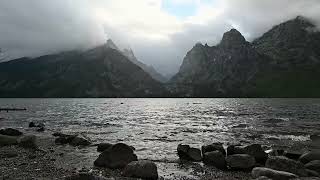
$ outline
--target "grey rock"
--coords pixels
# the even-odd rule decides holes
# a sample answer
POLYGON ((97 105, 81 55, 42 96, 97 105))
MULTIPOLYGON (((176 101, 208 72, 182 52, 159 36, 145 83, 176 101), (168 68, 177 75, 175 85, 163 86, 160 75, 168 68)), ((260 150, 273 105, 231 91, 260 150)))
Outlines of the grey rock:
POLYGON ((113 145, 109 143, 100 143, 99 145, 98 143, 97 150, 98 152, 102 152, 107 149, 111 147, 113 145))
POLYGON ((209 145, 205 145, 201 147, 202 153, 202 154, 206 154, 205 153, 218 150, 219 151, 224 155, 226 155, 226 152, 224 148, 222 143, 213 143, 209 145))
POLYGON ((123 175, 127 177, 139 178, 146 179, 154 180, 158 179, 158 175, 157 168, 156 164, 151 161, 143 160, 139 160, 141 161, 134 161, 128 164, 123 171, 123 175))
POLYGON ((256 163, 254 157, 250 155, 246 154, 235 154, 233 155, 227 156, 226 161, 228 166, 232 169, 251 169, 255 164, 256 163))
POLYGON ((320 177, 320 174, 316 171, 308 169, 306 169, 307 173, 308 173, 308 177, 320 177))
POLYGON ((216 167, 220 169, 225 169, 226 167, 226 163, 225 156, 219 151, 210 151, 212 152, 207 152, 203 154, 203 160, 204 164, 209 165, 215 166, 216 167))
POLYGON ((5 146, 11 145, 15 145, 19 142, 17 142, 17 137, 2 135, 0 135, 0 147, 5 146))
POLYGON ((252 176, 253 178, 257 178, 261 176, 264 176, 270 178, 274 180, 287 180, 295 178, 298 178, 298 176, 292 173, 287 172, 283 171, 279 171, 268 168, 261 167, 257 167, 252 170, 252 176))
POLYGON ((18 145, 22 147, 27 148, 36 149, 38 147, 36 143, 36 136, 32 135, 25 135, 27 136, 22 136, 22 137, 18 139, 18 145))
POLYGON ((88 140, 82 137, 77 136, 75 137, 74 137, 70 143, 70 145, 75 146, 87 146, 91 144, 92 143, 88 140))
POLYGON ((303 153, 304 152, 297 151, 287 150, 289 151, 285 151, 284 156, 290 159, 297 160, 300 158, 303 153))
POLYGON ((318 134, 312 134, 314 135, 310 135, 310 139, 315 142, 320 142, 320 135, 318 134))
POLYGON ((254 157, 256 161, 256 162, 264 164, 266 161, 268 157, 267 153, 265 153, 260 144, 251 144, 253 145, 249 145, 244 148, 244 152, 245 150, 246 154, 248 154, 254 157))
POLYGON ((269 157, 267 161, 265 166, 268 168, 274 169, 274 170, 290 172, 296 174, 300 176, 306 177, 308 174, 305 169, 303 164, 301 162, 286 158, 287 157, 281 156, 277 156, 273 157, 269 157))
POLYGON ((227 155, 230 156, 228 155, 239 154, 246 154, 245 149, 244 151, 244 146, 241 146, 231 145, 227 147, 227 155))
POLYGON ((21 136, 23 133, 18 130, 10 128, 5 128, 7 129, 1 129, 0 132, 1 135, 14 136, 21 136))
POLYGON ((134 153, 131 147, 127 145, 122 143, 118 143, 109 148, 101 153, 98 158, 94 161, 94 165, 100 167, 107 167, 113 169, 123 168, 128 164, 133 161, 137 161, 137 157, 134 153))
POLYGON ((177 148, 178 155, 180 159, 184 160, 193 161, 201 161, 202 159, 201 153, 200 149, 195 148, 191 148, 189 145, 185 145, 179 144, 177 148))
POLYGON ((299 161, 300 161, 305 164, 311 161, 316 160, 320 160, 320 151, 311 151, 313 152, 309 152, 302 155, 299 159, 299 161))
POLYGON ((305 164, 305 167, 308 169, 313 170, 319 173, 320 175, 320 160, 315 160, 311 161, 309 163, 305 164))

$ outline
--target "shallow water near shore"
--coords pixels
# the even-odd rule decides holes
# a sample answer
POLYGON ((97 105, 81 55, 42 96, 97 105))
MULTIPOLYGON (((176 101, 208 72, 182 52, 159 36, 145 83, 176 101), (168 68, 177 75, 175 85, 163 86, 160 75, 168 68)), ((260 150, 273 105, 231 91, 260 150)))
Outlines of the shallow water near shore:
MULTIPOLYGON (((0 108, 27 108, 27 111, 11 112, 0 112, 0 127, 11 127, 21 129, 26 129, 31 121, 41 122, 45 123, 47 130, 45 134, 58 131, 60 132, 81 134, 91 139, 94 144, 104 142, 114 143, 121 142, 134 146, 139 159, 148 159, 158 162, 160 169, 160 175, 164 174, 163 162, 166 166, 177 161, 176 148, 178 144, 183 143, 199 148, 204 144, 221 141, 224 145, 235 144, 261 143, 265 145, 291 146, 298 143, 310 140, 308 135, 320 132, 320 99, 237 99, 233 98, 227 99, 162 99, 134 98, 130 99, 120 98, 118 99, 0 99, 0 108)), ((87 157, 89 164, 98 155, 95 148, 80 149, 79 153, 87 157)), ((174 171, 179 172, 179 167, 174 167, 174 171)))

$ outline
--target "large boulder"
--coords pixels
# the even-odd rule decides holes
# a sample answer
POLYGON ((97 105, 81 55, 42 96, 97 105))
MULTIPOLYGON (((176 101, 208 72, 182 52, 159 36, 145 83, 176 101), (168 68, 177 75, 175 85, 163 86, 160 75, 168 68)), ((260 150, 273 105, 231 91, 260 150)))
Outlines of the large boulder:
POLYGON ((81 173, 73 175, 72 175, 65 178, 65 180, 110 180, 104 177, 101 177, 86 173, 81 173))
POLYGON ((145 179, 156 180, 158 179, 158 175, 157 168, 156 164, 151 161, 145 160, 142 160, 138 161, 134 161, 128 164, 125 168, 123 172, 123 175, 127 177, 138 178, 145 179))
POLYGON ((37 147, 36 140, 36 136, 32 135, 26 135, 28 136, 24 136, 18 139, 18 145, 22 147, 27 148, 36 149, 37 147))
POLYGON ((305 165, 306 168, 311 170, 315 171, 320 174, 320 160, 315 160, 313 161, 312 161, 306 164, 305 165))
POLYGON ((250 169, 255 166, 256 161, 255 163, 255 158, 253 156, 246 154, 236 154, 228 156, 227 155, 226 161, 228 166, 232 169, 250 169))
POLYGON ((258 162, 264 164, 266 161, 268 157, 268 154, 266 153, 265 152, 262 148, 260 144, 251 144, 253 145, 249 145, 243 148, 247 155, 248 154, 254 157, 257 163, 258 162))
POLYGON ((207 152, 203 154, 203 160, 204 164, 209 165, 215 166, 216 167, 220 169, 222 169, 226 168, 226 162, 224 154, 223 155, 220 151, 216 150, 218 151, 207 152))
POLYGON ((1 129, 0 132, 1 135, 14 136, 21 136, 23 133, 18 130, 10 128, 5 128, 7 129, 1 129))
POLYGON ((268 168, 274 169, 274 170, 290 172, 298 175, 304 177, 308 175, 308 174, 304 166, 301 162, 286 158, 287 157, 281 156, 276 156, 274 157, 269 157, 267 161, 265 166, 268 168))
POLYGON ((178 155, 180 159, 185 160, 198 162, 202 160, 202 158, 200 149, 195 148, 191 148, 189 145, 185 145, 179 144, 177 148, 178 155))
POLYGON ((70 145, 75 146, 87 146, 91 144, 91 142, 85 138, 83 137, 75 136, 77 137, 74 137, 70 143, 70 145))
POLYGON ((311 161, 316 160, 320 160, 320 151, 312 151, 314 152, 309 152, 302 155, 299 159, 299 161, 300 161, 305 164, 311 161))
POLYGON ((111 147, 113 145, 109 143, 100 143, 99 145, 98 143, 97 150, 98 152, 102 152, 107 149, 111 147))
POLYGON ((258 163, 264 164, 268 157, 268 154, 262 149, 261 145, 257 144, 251 144, 253 145, 243 146, 233 146, 235 145, 228 146, 227 151, 228 155, 239 154, 247 154, 253 156, 258 163))
POLYGON ((310 137, 311 141, 316 142, 320 142, 320 134, 312 134, 314 135, 310 135, 310 137))
POLYGON ((109 148, 101 153, 98 158, 94 161, 94 165, 100 167, 105 167, 113 169, 123 168, 128 164, 133 161, 137 161, 137 157, 131 147, 127 145, 122 143, 118 143, 109 148))
POLYGON ((4 146, 15 145, 18 143, 17 138, 17 137, 10 136, 4 135, 0 135, 0 147, 4 146))
POLYGON ((219 151, 224 155, 226 155, 226 152, 224 148, 222 143, 213 143, 209 145, 205 145, 201 147, 202 153, 203 154, 208 153, 206 152, 219 151))
POLYGON ((298 176, 292 173, 287 172, 283 171, 279 171, 267 168, 261 167, 257 167, 252 170, 252 177, 254 178, 258 178, 262 176, 267 177, 273 180, 290 180, 288 179, 298 178, 298 176))
POLYGON ((288 150, 284 152, 284 156, 290 159, 297 160, 300 158, 303 153, 304 152, 289 150, 288 150))

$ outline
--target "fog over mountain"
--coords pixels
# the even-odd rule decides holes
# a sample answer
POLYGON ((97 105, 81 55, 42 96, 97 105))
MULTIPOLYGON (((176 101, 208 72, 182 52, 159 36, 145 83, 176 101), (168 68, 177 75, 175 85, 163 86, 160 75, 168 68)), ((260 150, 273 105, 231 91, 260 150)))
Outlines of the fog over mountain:
POLYGON ((152 65, 160 72, 164 74, 173 74, 177 72, 186 52, 192 48, 195 43, 199 41, 204 44, 215 45, 220 41, 223 33, 233 28, 239 30, 249 42, 261 35, 268 29, 275 25, 301 15, 311 19, 319 28, 320 22, 320 0, 280 0, 276 1, 268 0, 150 0, 137 0, 133 1, 123 0, 57 0, 53 1, 45 0, 1 0, 0 5, 0 48, 12 57, 27 56, 35 56, 75 49, 85 49, 100 45, 110 38, 122 48, 131 48, 139 60, 148 65, 152 65), (183 13, 179 11, 184 10, 189 13, 183 13))

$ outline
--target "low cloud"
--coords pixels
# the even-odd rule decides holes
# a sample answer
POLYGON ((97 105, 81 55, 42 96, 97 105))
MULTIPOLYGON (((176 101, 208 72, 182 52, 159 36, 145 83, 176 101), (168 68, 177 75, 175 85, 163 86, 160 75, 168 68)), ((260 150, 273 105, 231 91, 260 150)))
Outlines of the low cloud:
POLYGON ((275 25, 300 15, 307 17, 320 26, 320 0, 280 0, 276 1, 266 0, 176 0, 171 0, 175 6, 185 3, 192 4, 196 7, 196 13, 184 18, 178 17, 166 11, 162 6, 163 0, 69 0, 1 0, 0 5, 0 47, 13 57, 24 56, 35 56, 67 50, 93 47, 104 43, 107 38, 111 38, 123 48, 130 47, 135 51, 137 57, 143 62, 154 66, 162 73, 171 74, 177 71, 187 51, 191 49, 196 42, 207 43, 212 46, 219 42, 224 32, 232 28, 237 28, 249 41, 261 35, 275 25))

